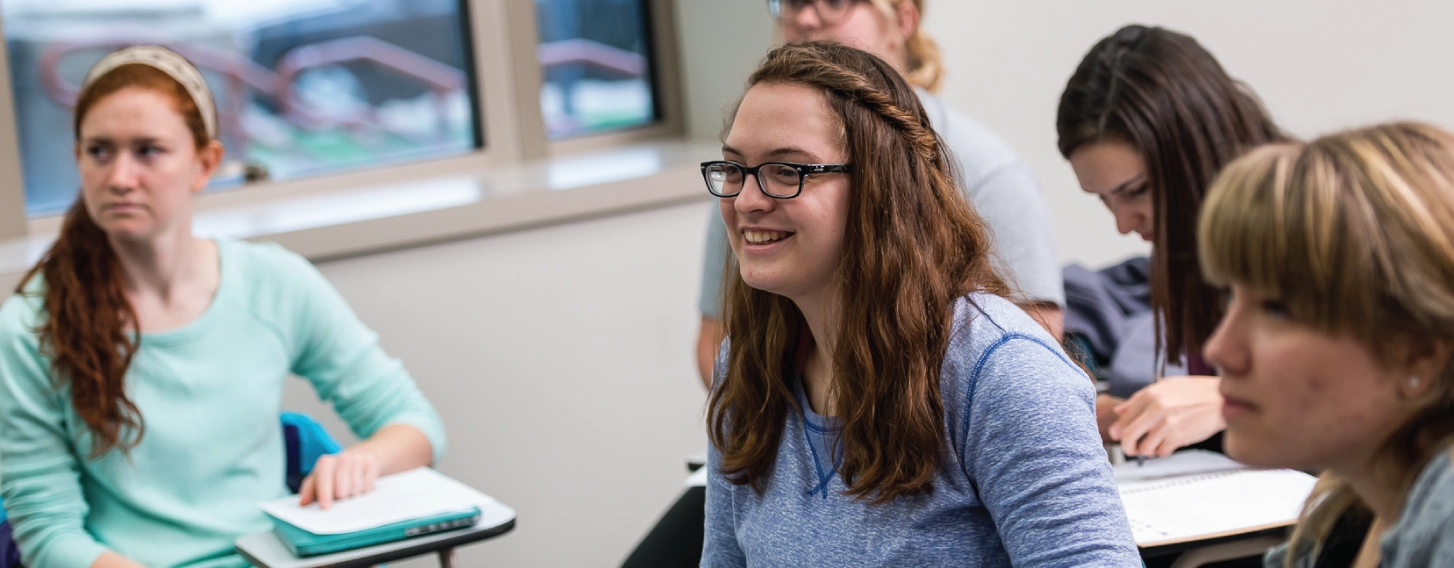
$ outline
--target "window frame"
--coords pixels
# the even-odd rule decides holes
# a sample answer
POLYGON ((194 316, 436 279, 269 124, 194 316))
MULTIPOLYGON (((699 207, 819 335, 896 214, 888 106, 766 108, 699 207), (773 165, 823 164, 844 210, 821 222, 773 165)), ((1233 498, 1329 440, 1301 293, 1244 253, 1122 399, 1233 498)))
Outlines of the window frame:
MULTIPOLYGON (((539 103, 543 75, 537 59, 538 31, 534 0, 462 0, 468 25, 475 89, 474 111, 479 122, 483 145, 464 154, 285 180, 259 182, 197 197, 196 210, 201 210, 249 204, 312 192, 328 192, 354 187, 407 182, 412 179, 463 174, 486 168, 509 166, 647 141, 684 135, 683 105, 674 4, 673 0, 642 0, 649 18, 653 93, 660 113, 655 122, 640 127, 550 142, 539 103)), ((7 45, 0 18, 0 241, 59 231, 60 213, 27 217, 7 45)))

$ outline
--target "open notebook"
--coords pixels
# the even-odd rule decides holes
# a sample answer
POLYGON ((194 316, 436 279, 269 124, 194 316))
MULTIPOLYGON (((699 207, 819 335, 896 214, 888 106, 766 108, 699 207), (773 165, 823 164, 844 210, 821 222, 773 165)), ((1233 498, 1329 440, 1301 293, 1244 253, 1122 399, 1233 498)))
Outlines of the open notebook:
POLYGON ((1133 462, 1113 467, 1113 472, 1138 546, 1144 548, 1239 534, 1295 524, 1304 503, 1315 485, 1317 478, 1298 471, 1253 469, 1214 452, 1183 451, 1166 458, 1150 460, 1140 467, 1133 462))

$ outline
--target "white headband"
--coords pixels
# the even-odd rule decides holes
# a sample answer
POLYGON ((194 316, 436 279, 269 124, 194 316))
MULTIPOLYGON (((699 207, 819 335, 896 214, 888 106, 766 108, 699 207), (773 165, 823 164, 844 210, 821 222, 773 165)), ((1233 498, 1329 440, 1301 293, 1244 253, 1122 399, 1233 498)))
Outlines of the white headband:
POLYGON ((217 110, 210 90, 198 69, 180 55, 164 47, 153 45, 140 45, 126 48, 109 53, 93 66, 86 76, 81 88, 82 93, 100 78, 121 66, 132 64, 141 64, 155 68, 165 73, 184 87, 198 107, 203 120, 207 136, 211 139, 217 139, 217 110))

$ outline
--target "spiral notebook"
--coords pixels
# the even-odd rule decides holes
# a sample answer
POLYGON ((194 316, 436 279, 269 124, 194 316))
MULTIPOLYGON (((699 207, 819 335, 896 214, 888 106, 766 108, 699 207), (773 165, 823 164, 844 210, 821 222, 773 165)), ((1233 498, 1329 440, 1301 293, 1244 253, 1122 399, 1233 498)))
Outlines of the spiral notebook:
POLYGON ((1218 453, 1203 451, 1184 451, 1167 458, 1150 460, 1139 466, 1135 462, 1114 466, 1113 472, 1138 546, 1145 548, 1214 538, 1289 526, 1296 522, 1303 505, 1316 483, 1316 478, 1298 471, 1278 469, 1255 469, 1232 460, 1218 453))

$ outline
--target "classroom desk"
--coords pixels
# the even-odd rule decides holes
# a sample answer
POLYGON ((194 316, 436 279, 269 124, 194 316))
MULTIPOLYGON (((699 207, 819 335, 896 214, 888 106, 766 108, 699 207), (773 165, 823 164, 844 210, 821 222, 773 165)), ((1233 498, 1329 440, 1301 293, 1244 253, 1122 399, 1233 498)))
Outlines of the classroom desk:
POLYGON ((438 554, 442 568, 455 568, 454 548, 501 536, 515 527, 515 517, 512 511, 507 520, 488 524, 492 517, 487 515, 480 525, 467 529, 448 532, 331 554, 302 558, 294 556, 271 531, 241 537, 236 542, 237 551, 252 565, 262 568, 284 568, 359 567, 373 566, 386 562, 433 554, 438 554))
POLYGON ((1140 548, 1141 556, 1148 566, 1166 565, 1172 568, 1197 567, 1209 563, 1241 558, 1259 556, 1269 548, 1285 541, 1291 525, 1223 536, 1140 548))

